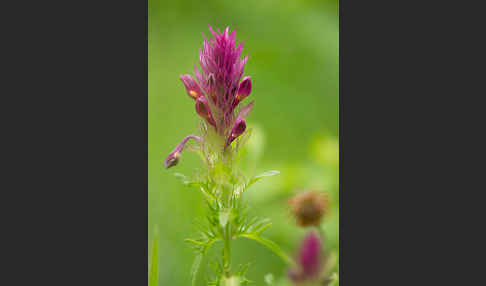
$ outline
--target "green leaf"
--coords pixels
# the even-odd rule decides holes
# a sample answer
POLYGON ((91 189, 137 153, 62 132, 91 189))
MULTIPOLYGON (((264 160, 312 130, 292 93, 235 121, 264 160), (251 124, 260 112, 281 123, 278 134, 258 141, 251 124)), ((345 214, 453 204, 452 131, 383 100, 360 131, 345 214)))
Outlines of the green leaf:
POLYGON ((247 187, 251 186, 253 184, 259 180, 265 177, 273 176, 279 174, 280 172, 276 170, 272 170, 265 172, 261 174, 257 175, 250 179, 249 184, 248 182, 247 187))
POLYGON ((150 269, 149 276, 149 281, 148 285, 151 286, 158 286, 159 266, 159 253, 158 238, 158 234, 156 230, 155 232, 152 244, 152 253, 150 269))
POLYGON ((213 244, 221 239, 217 237, 213 237, 215 238, 204 241, 189 239, 185 239, 185 241, 194 244, 196 249, 197 254, 193 263, 191 270, 192 285, 194 286, 196 282, 197 275, 201 262, 203 258, 206 254, 209 249, 213 244))
POLYGON ((271 221, 266 223, 262 224, 257 227, 254 231, 255 234, 259 236, 260 234, 272 225, 271 221))
POLYGON ((200 190, 206 198, 207 200, 212 201, 216 201, 216 197, 207 190, 207 186, 204 182, 196 181, 191 181, 191 179, 187 176, 180 173, 174 173, 174 176, 178 178, 184 185, 189 187, 193 187, 200 190))
POLYGON ((203 257, 203 253, 199 253, 201 254, 196 255, 195 259, 191 268, 191 276, 192 284, 193 286, 195 285, 198 271, 203 257))
POLYGON ((211 246, 216 242, 221 240, 221 238, 217 237, 214 238, 206 241, 195 240, 191 239, 185 239, 185 241, 193 244, 200 250, 199 253, 201 253, 205 255, 211 246))
POLYGON ((294 266, 295 263, 293 261, 287 254, 283 252, 277 244, 272 241, 259 236, 254 234, 240 234, 239 237, 242 237, 254 240, 265 246, 279 256, 283 261, 292 266, 294 266))

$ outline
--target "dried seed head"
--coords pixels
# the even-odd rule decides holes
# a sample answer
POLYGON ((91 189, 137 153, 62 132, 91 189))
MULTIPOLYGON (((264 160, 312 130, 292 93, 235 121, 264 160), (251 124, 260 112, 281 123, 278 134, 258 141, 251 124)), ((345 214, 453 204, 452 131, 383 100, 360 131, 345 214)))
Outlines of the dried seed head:
POLYGON ((297 223, 298 225, 303 227, 312 226, 319 226, 321 222, 322 217, 324 216, 328 209, 329 204, 327 194, 321 192, 315 191, 307 191, 297 195, 289 200, 290 205, 292 214, 296 217, 297 223))

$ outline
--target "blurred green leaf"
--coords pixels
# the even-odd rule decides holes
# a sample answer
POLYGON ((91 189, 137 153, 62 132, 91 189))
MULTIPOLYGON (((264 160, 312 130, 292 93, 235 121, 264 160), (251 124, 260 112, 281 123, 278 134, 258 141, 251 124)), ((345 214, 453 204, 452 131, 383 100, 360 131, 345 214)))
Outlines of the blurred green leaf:
POLYGON ((193 286, 195 285, 198 271, 203 257, 203 253, 197 254, 194 260, 193 264, 191 268, 191 278, 192 284, 193 286))
POLYGON ((200 267, 201 262, 203 258, 206 254, 210 247, 216 242, 222 239, 216 237, 205 241, 189 239, 185 239, 185 241, 194 244, 197 253, 192 266, 191 269, 191 275, 192 285, 194 286, 196 282, 197 274, 200 267))
POLYGON ((156 230, 155 232, 152 244, 152 255, 150 268, 149 277, 149 286, 158 286, 159 270, 159 252, 158 237, 158 233, 156 230))

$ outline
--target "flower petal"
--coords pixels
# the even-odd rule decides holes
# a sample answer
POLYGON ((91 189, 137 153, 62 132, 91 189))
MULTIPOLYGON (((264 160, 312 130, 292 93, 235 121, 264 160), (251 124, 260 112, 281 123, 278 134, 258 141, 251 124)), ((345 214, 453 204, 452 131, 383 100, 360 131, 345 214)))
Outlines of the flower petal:
POLYGON ((196 111, 202 118, 206 119, 207 122, 215 127, 215 122, 212 116, 207 100, 204 96, 200 96, 202 97, 197 98, 195 108, 196 106, 196 111))
POLYGON ((192 76, 185 74, 187 75, 181 75, 180 78, 183 83, 184 83, 187 93, 191 98, 196 99, 203 95, 201 89, 198 84, 193 78, 192 76))
POLYGON ((232 130, 227 139, 226 147, 231 144, 234 140, 242 134, 243 134, 246 129, 246 123, 244 119, 240 117, 238 117, 233 126, 232 130))

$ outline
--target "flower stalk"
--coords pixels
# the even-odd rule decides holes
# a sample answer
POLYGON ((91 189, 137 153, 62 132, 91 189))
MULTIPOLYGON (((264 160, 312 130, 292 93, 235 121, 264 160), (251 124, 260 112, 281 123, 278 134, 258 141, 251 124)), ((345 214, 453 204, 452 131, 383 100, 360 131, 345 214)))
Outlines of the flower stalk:
POLYGON ((223 264, 224 269, 224 273, 227 278, 231 277, 231 242, 232 238, 231 231, 231 224, 229 221, 224 229, 224 239, 223 256, 224 266, 223 264))

